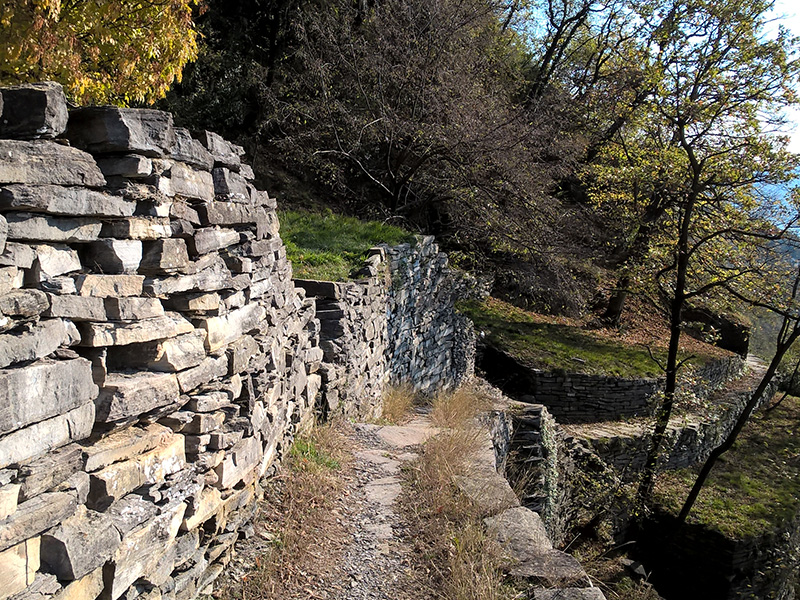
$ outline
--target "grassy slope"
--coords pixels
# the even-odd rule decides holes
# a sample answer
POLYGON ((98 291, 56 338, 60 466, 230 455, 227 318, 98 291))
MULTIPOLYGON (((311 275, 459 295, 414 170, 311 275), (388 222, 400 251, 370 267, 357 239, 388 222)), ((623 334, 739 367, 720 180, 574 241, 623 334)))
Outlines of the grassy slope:
MULTIPOLYGON (((723 456, 714 468, 689 517, 690 522, 701 523, 724 534, 737 539, 760 535, 774 529, 781 523, 793 518, 800 507, 800 398, 788 397, 779 408, 769 413, 758 413, 742 433, 733 449, 723 456)), ((695 478, 696 468, 662 474, 657 486, 657 501, 676 515, 695 478)))
MULTIPOLYGON (((473 321, 478 329, 486 333, 489 343, 509 353, 522 363, 545 370, 558 370, 625 377, 655 377, 663 374, 656 362, 651 358, 646 345, 629 343, 625 339, 596 331, 589 331, 574 324, 559 322, 524 310, 497 299, 490 298, 483 302, 467 302, 460 307, 473 321)), ((718 350, 708 348, 706 355, 703 349, 692 348, 692 352, 698 357, 692 362, 701 362, 719 354, 718 350)), ((663 348, 657 346, 653 351, 654 355, 663 358, 665 353, 663 348)))
POLYGON ((287 254, 293 266, 295 278, 344 281, 350 279, 351 273, 361 267, 366 251, 378 244, 383 243, 394 245, 413 241, 413 235, 399 228, 376 222, 366 222, 353 218, 334 214, 329 211, 325 213, 314 213, 291 211, 280 212, 281 235, 287 249, 287 254))

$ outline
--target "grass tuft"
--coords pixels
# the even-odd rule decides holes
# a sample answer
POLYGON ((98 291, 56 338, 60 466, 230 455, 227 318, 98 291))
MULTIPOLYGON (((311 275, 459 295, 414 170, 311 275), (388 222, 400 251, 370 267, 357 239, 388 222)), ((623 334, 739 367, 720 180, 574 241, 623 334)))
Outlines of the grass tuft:
POLYGON ((441 392, 435 396, 432 402, 430 417, 433 424, 438 427, 447 428, 463 429, 468 428, 472 419, 488 406, 488 398, 477 389, 469 386, 463 386, 453 391, 447 391, 441 392))
POLYGON ((351 279, 351 273, 361 267, 367 251, 378 244, 385 243, 391 246, 414 242, 414 236, 400 228, 373 221, 367 222, 326 211, 322 213, 284 211, 279 213, 280 231, 296 278, 336 281, 345 281, 351 279))
POLYGON ((384 391, 382 402, 382 412, 381 421, 390 424, 399 424, 408 420, 411 415, 412 408, 416 400, 417 396, 412 387, 408 384, 400 384, 390 386, 384 391))

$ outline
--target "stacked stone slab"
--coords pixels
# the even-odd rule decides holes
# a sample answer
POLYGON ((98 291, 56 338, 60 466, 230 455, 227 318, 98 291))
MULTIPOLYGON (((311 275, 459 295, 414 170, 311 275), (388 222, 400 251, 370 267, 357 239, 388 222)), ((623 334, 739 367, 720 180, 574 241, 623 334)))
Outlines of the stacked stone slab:
POLYGON ((387 384, 409 384, 416 391, 429 394, 438 390, 456 387, 474 372, 475 338, 471 321, 456 311, 455 302, 472 290, 465 290, 461 276, 449 268, 446 255, 440 252, 432 236, 417 237, 416 243, 393 247, 383 246, 371 249, 357 281, 339 282, 296 280, 296 284, 317 300, 317 316, 320 321, 320 347, 323 353, 321 401, 323 412, 343 414, 353 418, 374 418, 380 416, 381 400, 387 384))
POLYGON ((275 201, 252 185, 252 170, 242 162, 243 149, 210 132, 193 133, 173 126, 171 115, 159 111, 96 107, 67 112, 63 91, 53 83, 3 89, 0 125, 0 494, 0 599, 114 600, 192 598, 209 587, 229 559, 235 539, 248 532, 263 478, 299 427, 308 421, 321 380, 315 304, 293 285, 291 270, 278 230, 275 201))

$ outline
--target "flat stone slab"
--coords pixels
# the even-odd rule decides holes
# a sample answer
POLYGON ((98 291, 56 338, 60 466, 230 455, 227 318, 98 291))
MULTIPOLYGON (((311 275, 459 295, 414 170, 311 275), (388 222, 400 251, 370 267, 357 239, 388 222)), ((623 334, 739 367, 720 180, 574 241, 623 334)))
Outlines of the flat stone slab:
POLYGON ((567 588, 543 590, 533 590, 533 600, 606 600, 605 596, 600 589, 596 587, 590 588, 567 588))
POLYGON ((419 419, 415 419, 408 424, 399 426, 383 426, 378 428, 375 432, 383 443, 397 449, 403 449, 408 448, 422 444, 430 438, 438 433, 440 429, 430 426, 429 422, 419 419))
POLYGON ((0 367, 6 367, 12 364, 27 361, 31 361, 46 357, 62 346, 71 346, 81 338, 73 323, 57 319, 51 319, 28 325, 22 331, 6 334, 0 334, 0 367))
POLYGON ((106 182, 93 157, 87 153, 75 148, 48 141, 23 141, 0 139, 0 184, 50 184, 72 186, 103 187, 106 182))
POLYGON ((42 494, 19 505, 16 512, 6 519, 0 522, 0 552, 12 546, 31 538, 56 525, 75 513, 77 506, 77 500, 74 494, 63 492, 56 492, 42 494))
POLYGON ((143 372, 131 375, 111 373, 107 377, 105 383, 96 400, 97 411, 96 420, 100 422, 110 422, 119 421, 136 417, 151 410, 174 403, 180 395, 177 379, 174 374, 159 374, 143 372))
POLYGON ((172 437, 173 433, 170 429, 158 424, 151 424, 143 428, 133 427, 114 432, 90 445, 87 445, 83 451, 86 463, 85 470, 90 473, 103 468, 114 463, 130 459, 164 444, 172 437))
POLYGON ((74 242, 89 242, 97 240, 103 227, 101 222, 90 218, 76 217, 77 218, 45 216, 32 213, 19 212, 5 214, 8 225, 8 238, 12 240, 27 241, 39 241, 69 243, 74 242))
POLYGON ((163 316, 131 322, 85 322, 79 323, 78 327, 81 334, 81 345, 91 347, 120 346, 169 338, 194 331, 193 325, 178 313, 167 313, 163 316))
POLYGON ((17 185, 6 185, 0 192, 0 208, 8 210, 49 213, 54 215, 108 217, 128 217, 134 214, 136 203, 122 197, 80 187, 67 187, 55 185, 17 185))
POLYGON ((22 368, 11 368, 0 370, 0 434, 11 432, 24 426, 56 416, 78 407, 97 396, 97 389, 91 375, 91 363, 87 360, 79 358, 73 360, 61 361, 41 360, 22 368), (35 402, 22 400, 36 398, 35 402))
POLYGON ((47 138, 55 138, 66 130, 68 116, 66 100, 62 86, 54 82, 43 82, 41 83, 31 83, 2 88, 0 92, 2 99, 0 106, 0 137, 16 139, 47 138))
POLYGON ((162 111, 147 109, 132 109, 108 107, 89 107, 71 111, 68 124, 67 137, 75 146, 94 153, 134 152, 150 157, 164 157, 175 144, 175 138, 172 115, 162 111))

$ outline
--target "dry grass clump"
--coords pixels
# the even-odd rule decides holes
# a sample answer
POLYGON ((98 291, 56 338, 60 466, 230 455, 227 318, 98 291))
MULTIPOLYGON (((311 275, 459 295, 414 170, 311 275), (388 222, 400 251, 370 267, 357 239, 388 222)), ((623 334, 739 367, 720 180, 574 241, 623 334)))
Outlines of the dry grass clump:
POLYGON ((416 400, 417 396, 410 384, 405 383, 389 386, 384 392, 382 400, 382 412, 381 421, 391 424, 399 424, 407 421, 410 417, 413 406, 416 400))
POLYGON ((600 587, 609 600, 661 600, 660 596, 648 581, 641 579, 632 579, 625 565, 625 554, 609 556, 608 546, 596 540, 585 540, 575 551, 575 555, 580 561, 586 572, 596 585, 600 587))
POLYGON ((435 426, 443 428, 462 429, 468 428, 477 414, 488 408, 489 400, 483 392, 473 386, 463 386, 453 391, 440 392, 432 401, 430 416, 432 422, 435 426))
POLYGON ((273 600, 307 597, 305 590, 313 589, 323 581, 331 579, 337 568, 337 554, 347 537, 343 524, 337 521, 335 508, 336 500, 344 485, 344 474, 349 458, 343 422, 314 427, 310 433, 296 439, 289 452, 288 467, 268 483, 256 525, 259 535, 267 541, 267 549, 250 557, 254 568, 239 580, 231 579, 214 595, 222 600, 273 600), (320 540, 325 540, 325 547, 320 545, 320 540))
POLYGON ((448 428, 426 442, 421 456, 405 472, 407 483, 402 505, 418 528, 413 534, 417 554, 424 563, 420 566, 432 575, 430 584, 432 596, 446 600, 505 600, 514 597, 515 593, 504 585, 501 569, 503 558, 495 542, 487 537, 479 512, 455 485, 453 478, 465 474, 469 456, 478 448, 479 435, 473 424, 473 418, 485 401, 472 390, 460 390, 453 393, 440 395, 434 402, 432 418, 437 426, 448 428))

